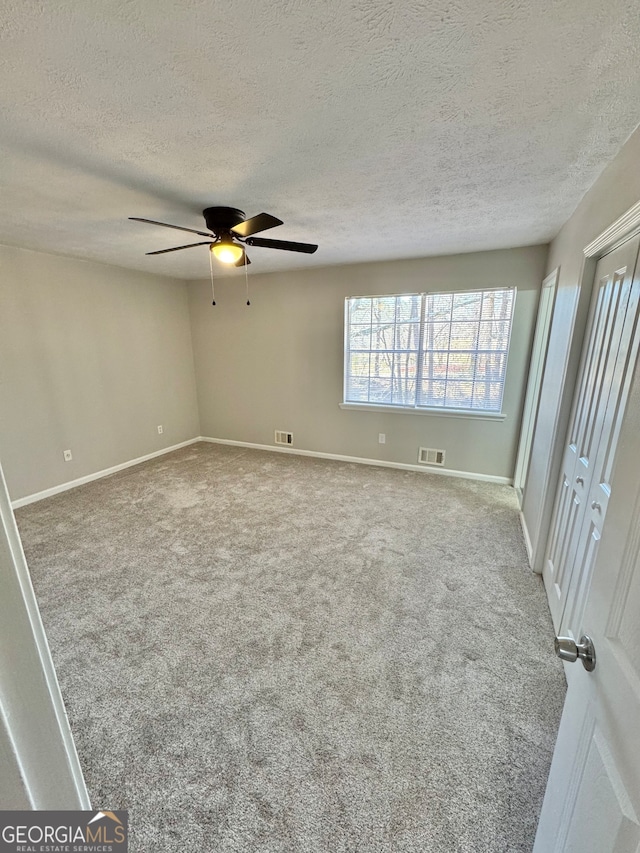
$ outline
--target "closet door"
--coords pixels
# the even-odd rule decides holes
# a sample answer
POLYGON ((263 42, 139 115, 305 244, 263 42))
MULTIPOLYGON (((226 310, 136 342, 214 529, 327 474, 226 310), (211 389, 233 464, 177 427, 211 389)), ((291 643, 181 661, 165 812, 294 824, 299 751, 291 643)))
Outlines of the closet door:
POLYGON ((611 490, 610 477, 620 424, 625 409, 631 370, 635 361, 639 281, 634 277, 640 239, 636 236, 601 258, 596 269, 591 317, 585 340, 581 373, 577 388, 543 570, 543 575, 555 628, 571 633, 574 622, 581 614, 611 490))
POLYGON ((514 486, 519 501, 522 507, 523 493, 527 477, 538 406, 545 368, 548 344, 559 270, 557 268, 543 280, 530 363, 530 369, 524 406, 521 432, 514 474, 514 486))

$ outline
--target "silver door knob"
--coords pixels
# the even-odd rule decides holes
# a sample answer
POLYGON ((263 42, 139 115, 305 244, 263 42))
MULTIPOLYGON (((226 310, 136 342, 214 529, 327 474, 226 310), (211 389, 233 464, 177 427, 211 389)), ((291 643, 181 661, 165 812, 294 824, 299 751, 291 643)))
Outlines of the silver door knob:
POLYGON ((576 643, 572 638, 566 637, 555 637, 555 653, 561 659, 568 662, 575 662, 579 657, 585 669, 590 672, 595 669, 596 661, 595 649, 592 641, 587 635, 583 635, 580 640, 580 643, 576 643))
POLYGON ((582 485, 584 485, 584 479, 581 477, 576 477, 576 483, 582 485))
POLYGON ((601 511, 601 504, 594 500, 591 504, 591 508, 599 512, 601 511))

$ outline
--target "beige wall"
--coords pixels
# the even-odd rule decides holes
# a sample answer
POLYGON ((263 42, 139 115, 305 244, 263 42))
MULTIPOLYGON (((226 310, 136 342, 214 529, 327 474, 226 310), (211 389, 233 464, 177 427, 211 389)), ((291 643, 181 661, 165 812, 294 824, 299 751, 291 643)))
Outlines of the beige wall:
POLYGON ((104 469, 197 436, 199 429, 186 285, 178 281, 104 265, 0 246, 0 456, 13 500, 104 469), (73 462, 63 461, 64 449, 72 449, 73 462), (165 428, 162 436, 157 433, 159 423, 165 428))
POLYGON ((534 567, 540 571, 563 450, 590 299, 590 286, 581 291, 580 282, 584 247, 640 199, 640 129, 638 129, 588 192, 550 246, 547 273, 559 266, 558 289, 548 348, 547 363, 540 399, 529 472, 524 489, 523 514, 534 549, 534 567))
POLYGON ((215 308, 211 306, 210 282, 190 283, 190 306, 202 436, 273 445, 275 428, 292 431, 296 448, 415 465, 419 445, 446 449, 446 468, 508 478, 512 477, 536 307, 547 254, 546 246, 383 263, 361 264, 250 276, 251 307, 247 307, 243 274, 217 280, 215 308), (346 296, 392 293, 491 288, 516 285, 518 289, 504 404, 504 422, 420 414, 360 412, 342 410, 344 300, 346 296), (386 433, 386 445, 378 444, 378 433, 386 433))

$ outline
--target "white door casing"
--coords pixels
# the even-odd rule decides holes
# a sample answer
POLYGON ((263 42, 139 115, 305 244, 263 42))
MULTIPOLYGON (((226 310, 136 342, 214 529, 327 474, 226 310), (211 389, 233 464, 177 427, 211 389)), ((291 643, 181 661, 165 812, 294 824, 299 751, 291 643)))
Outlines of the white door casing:
POLYGON ((90 802, 63 703, 3 475, 0 464, 0 648, 0 774, 0 809, 89 809, 90 802))
POLYGON ((557 267, 553 272, 546 276, 542 283, 530 363, 529 375, 525 400, 520 438, 514 473, 514 487, 520 503, 522 504, 522 495, 527 476, 540 393, 544 375, 549 336, 559 272, 557 267))

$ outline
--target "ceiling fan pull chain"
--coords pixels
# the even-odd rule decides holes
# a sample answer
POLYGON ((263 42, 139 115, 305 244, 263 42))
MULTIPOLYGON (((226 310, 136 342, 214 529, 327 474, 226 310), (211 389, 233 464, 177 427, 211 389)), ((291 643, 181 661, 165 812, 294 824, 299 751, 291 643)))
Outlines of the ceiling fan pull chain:
POLYGON ((209 253, 210 274, 211 278, 212 300, 212 306, 216 306, 214 287, 214 281, 212 261, 212 254, 209 250, 208 255, 209 253))
POLYGON ((246 289, 247 301, 245 305, 250 306, 249 292, 248 271, 247 256, 245 251, 244 256, 245 264, 244 262, 245 273, 246 289))

